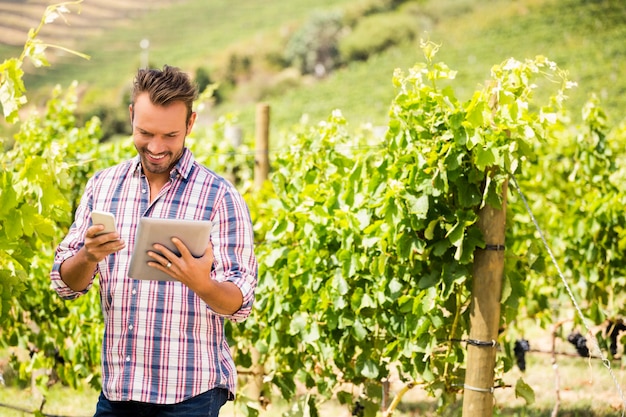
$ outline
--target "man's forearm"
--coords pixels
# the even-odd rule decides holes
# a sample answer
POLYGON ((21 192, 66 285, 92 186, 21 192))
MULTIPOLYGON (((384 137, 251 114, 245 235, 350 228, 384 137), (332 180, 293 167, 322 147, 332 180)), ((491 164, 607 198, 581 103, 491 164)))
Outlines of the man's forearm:
POLYGON ((59 271, 62 279, 71 289, 78 292, 85 290, 90 283, 95 270, 97 266, 97 262, 89 261, 86 256, 85 248, 83 247, 73 256, 64 261, 61 266, 59 271))
POLYGON ((235 313, 241 308, 243 301, 243 297, 241 291, 236 285, 231 282, 218 282, 210 279, 200 288, 192 289, 214 312, 221 314, 230 315, 235 313))

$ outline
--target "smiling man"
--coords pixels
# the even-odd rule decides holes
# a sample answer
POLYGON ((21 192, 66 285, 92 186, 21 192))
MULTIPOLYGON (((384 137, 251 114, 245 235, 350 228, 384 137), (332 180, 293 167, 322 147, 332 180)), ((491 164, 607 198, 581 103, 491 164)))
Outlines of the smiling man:
POLYGON ((58 247, 51 275, 52 288, 64 299, 73 299, 87 293, 98 274, 105 325, 102 358, 102 389, 95 416, 217 416, 224 403, 235 396, 237 378, 234 364, 224 333, 224 320, 241 321, 248 316, 252 307, 257 280, 257 264, 253 249, 253 231, 248 209, 241 195, 223 178, 197 163, 184 142, 197 119, 192 107, 198 91, 186 74, 173 67, 165 66, 162 70, 141 68, 136 76, 129 108, 137 157, 96 173, 88 182, 69 233, 58 247), (150 266, 171 276, 173 281, 135 280, 128 276, 129 263, 135 246, 135 234, 141 217, 154 217, 212 221, 211 242, 201 257, 194 257, 179 239, 171 239, 180 256, 157 243, 150 253, 150 266), (116 215, 116 232, 100 234, 104 226, 91 223, 90 216, 95 209, 116 215))

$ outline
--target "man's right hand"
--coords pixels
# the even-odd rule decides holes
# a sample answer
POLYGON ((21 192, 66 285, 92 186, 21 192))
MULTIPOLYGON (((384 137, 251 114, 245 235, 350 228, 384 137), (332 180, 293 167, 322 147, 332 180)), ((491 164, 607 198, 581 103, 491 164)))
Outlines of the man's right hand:
POLYGON ((102 260, 108 255, 123 249, 126 245, 117 232, 102 234, 98 234, 104 229, 104 225, 93 225, 87 229, 84 239, 84 245, 75 255, 69 258, 62 263, 59 271, 62 279, 73 291, 81 291, 87 288, 92 278, 98 262, 102 260))
POLYGON ((115 232, 100 234, 104 228, 104 226, 100 224, 88 227, 84 240, 84 248, 86 259, 90 262, 98 263, 110 254, 119 251, 125 247, 125 242, 121 240, 118 232, 115 232))

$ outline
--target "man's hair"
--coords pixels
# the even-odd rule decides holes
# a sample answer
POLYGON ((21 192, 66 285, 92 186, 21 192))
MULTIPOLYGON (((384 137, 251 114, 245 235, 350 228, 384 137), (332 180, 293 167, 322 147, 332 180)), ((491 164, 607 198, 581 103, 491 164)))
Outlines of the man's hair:
POLYGON ((196 85, 191 80, 189 76, 178 68, 165 65, 162 70, 156 69, 139 69, 133 83, 132 100, 133 105, 140 94, 147 92, 152 103, 156 105, 164 106, 177 101, 182 101, 185 105, 187 109, 187 123, 191 116, 193 103, 198 95, 198 90, 196 85))

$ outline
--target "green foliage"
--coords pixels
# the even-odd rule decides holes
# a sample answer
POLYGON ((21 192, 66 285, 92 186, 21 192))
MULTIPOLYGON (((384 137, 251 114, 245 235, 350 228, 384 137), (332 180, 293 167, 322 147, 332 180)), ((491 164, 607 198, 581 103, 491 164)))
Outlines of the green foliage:
MULTIPOLYGON (((535 159, 534 144, 550 135, 550 127, 557 121, 564 90, 571 86, 557 66, 543 57, 523 62, 508 60, 492 69, 493 81, 464 105, 457 101, 449 84, 456 73, 433 59, 439 47, 431 43, 424 43, 426 62, 393 76, 397 94, 391 107, 389 127, 383 142, 366 132, 351 137, 341 113, 335 112, 329 120, 316 126, 304 126, 289 137, 290 151, 276 157, 272 179, 276 196, 267 200, 265 211, 273 216, 259 253, 261 272, 257 306, 242 340, 256 340, 255 346, 264 356, 268 374, 287 400, 295 395, 295 379, 325 395, 342 382, 358 385, 371 400, 380 397, 379 381, 398 370, 403 380, 421 380, 429 391, 448 403, 462 382, 465 350, 450 341, 467 335, 473 251, 485 245, 476 223, 479 209, 488 203, 499 207, 507 174, 520 171, 523 161, 535 159), (554 81, 553 100, 544 105, 531 106, 536 79, 544 76, 554 81)), ((523 294, 518 286, 503 297, 505 304, 515 304, 523 294)))
POLYGON ((329 72, 340 64, 340 56, 338 48, 338 44, 343 26, 342 21, 342 14, 339 12, 319 12, 312 15, 312 16, 306 24, 292 35, 285 48, 285 57, 287 62, 291 65, 297 68, 304 74, 324 73, 329 72))
POLYGON ((2 85, 0 92, 0 98, 5 118, 10 122, 14 122, 17 117, 17 113, 20 107, 26 103, 26 97, 24 96, 25 88, 22 79, 24 73, 21 67, 22 63, 19 59, 12 58, 4 61, 0 67, 0 82, 2 85))
POLYGON ((253 181, 254 163, 254 151, 246 142, 237 146, 229 136, 229 131, 237 127, 237 120, 233 117, 221 117, 209 127, 204 129, 198 126, 187 139, 186 145, 193 153, 198 162, 214 170, 237 186, 240 191, 244 193, 250 190, 253 181))
POLYGON ((222 99, 218 89, 214 89, 213 82, 207 69, 203 67, 198 67, 195 72, 194 79, 197 85, 200 92, 203 92, 209 88, 213 91, 214 104, 219 104, 222 99))
POLYGON ((0 104, 2 105, 4 116, 9 123, 15 123, 18 119, 18 111, 27 101, 25 94, 25 88, 23 80, 24 74, 22 66, 26 57, 30 60, 33 66, 37 67, 48 66, 49 64, 45 55, 45 52, 48 47, 58 48, 85 58, 89 58, 85 55, 56 45, 50 45, 42 42, 38 37, 39 33, 45 24, 53 22, 60 17, 64 19, 64 14, 69 13, 67 6, 71 4, 77 4, 82 2, 82 0, 54 4, 47 7, 41 20, 37 28, 29 31, 27 39, 22 52, 19 58, 10 58, 5 60, 0 66, 0 104))
MULTIPOLYGON (((574 290, 594 323, 601 323, 606 319, 614 320, 622 316, 625 311, 620 295, 624 290, 626 271, 618 253, 622 253, 625 246, 626 234, 623 225, 625 221, 623 208, 626 201, 621 186, 626 178, 626 172, 623 167, 625 135, 617 129, 609 134, 605 116, 596 99, 591 99, 583 109, 584 122, 576 131, 562 131, 537 151, 543 156, 537 162, 539 167, 526 176, 519 178, 520 185, 525 192, 539 223, 548 230, 548 239, 552 243, 556 258, 561 260, 564 277, 574 290)), ((512 232, 520 236, 519 242, 528 248, 529 257, 526 261, 531 268, 531 279, 527 279, 528 291, 538 296, 522 301, 530 314, 537 314, 542 320, 567 319, 579 322, 579 318, 568 315, 554 305, 556 300, 566 298, 568 294, 560 284, 555 267, 541 254, 542 250, 531 230, 522 231, 524 220, 528 221, 526 214, 520 211, 515 214, 512 232), (553 316, 544 316, 539 313, 552 310, 553 316)))
POLYGON ((388 12, 396 8, 402 4, 409 2, 406 0, 360 0, 352 2, 344 7, 344 20, 348 26, 352 27, 357 24, 362 17, 382 13, 388 12))
POLYGON ((339 49, 344 62, 350 62, 358 60, 366 60, 371 56, 382 52, 393 46, 408 42, 414 39, 418 29, 416 19, 410 14, 395 12, 393 13, 377 14, 361 19, 351 32, 340 40, 339 49))
MULTIPOLYGON (((503 350, 495 367, 505 374, 513 364, 510 339, 517 321, 526 317, 537 318, 544 327, 558 314, 567 292, 558 282, 523 204, 515 193, 504 194, 505 185, 513 174, 531 202, 539 223, 545 227, 556 254, 564 259, 568 278, 596 324, 624 313, 623 303, 625 230, 624 205, 624 129, 608 132, 605 115, 595 100, 584 107, 584 125, 571 128, 562 107, 566 92, 573 86, 563 70, 543 56, 523 61, 508 59, 492 68, 491 78, 465 102, 459 99, 454 86, 456 72, 435 59, 439 46, 423 42, 424 62, 394 73, 395 97, 388 112, 389 122, 384 138, 369 126, 353 131, 339 110, 319 124, 304 123, 285 132, 287 147, 273 156, 271 182, 252 193, 253 152, 245 145, 236 149, 225 137, 237 120, 225 116, 207 131, 196 130, 186 143, 200 162, 234 179, 246 195, 254 222, 261 273, 254 312, 243 325, 228 325, 228 336, 236 349, 238 366, 251 367, 254 349, 261 355, 266 384, 276 387, 293 406, 288 415, 318 415, 318 402, 335 393, 345 405, 361 404, 369 417, 379 409, 382 379, 397 373, 403 381, 418 381, 445 406, 453 403, 465 373, 466 349, 451 340, 467 336, 474 250, 485 246, 477 222, 479 211, 488 204, 497 207, 508 197, 507 259, 502 298, 503 350), (298 382, 316 395, 296 396, 298 382), (346 382, 355 388, 351 392, 335 390, 346 382)), ((56 88, 43 116, 34 115, 22 123, 13 148, 0 156, 0 268, 1 344, 35 351, 31 359, 12 361, 22 380, 39 368, 54 368, 62 381, 73 385, 85 378, 97 387, 102 324, 96 288, 77 302, 64 303, 47 287, 53 249, 67 228, 87 177, 95 170, 135 155, 131 140, 118 140, 101 145, 98 120, 77 127, 75 84, 65 94, 56 88)), ((515 392, 531 401, 532 389, 521 379, 515 392)), ((18 86, 22 75, 17 71, 9 84, 18 86)), ((17 108, 23 100, 14 94, 9 100, 17 108)))
MULTIPOLYGON (((55 90, 43 116, 33 115, 22 123, 13 148, 0 156, 0 163, 3 168, 3 183, 1 197, 6 203, 0 213, 0 231, 3 244, 0 253, 2 279, 2 344, 17 347, 34 352, 29 361, 16 363, 19 378, 26 381, 36 369, 54 369, 64 382, 76 387, 81 379, 93 380, 96 387, 99 381, 92 378, 99 373, 99 341, 101 337, 102 323, 96 293, 73 305, 65 304, 49 287, 49 273, 53 257, 54 242, 58 242, 71 222, 72 216, 94 157, 99 135, 99 126, 96 120, 88 122, 83 128, 77 127, 73 114, 76 104, 76 95, 73 87, 63 95, 60 89, 55 90)), ((44 387, 47 381, 42 379, 39 384, 44 387)))
POLYGON ((121 135, 126 136, 131 134, 131 127, 128 110, 121 102, 114 106, 103 104, 98 105, 91 108, 81 110, 76 113, 79 121, 83 123, 93 118, 97 118, 101 122, 102 140, 107 140, 121 135))
MULTIPOLYGON (((2 167, 2 190, 0 194, 3 203, 0 212, 0 231, 3 243, 0 254, 1 275, 8 277, 6 282, 24 281, 37 266, 32 259, 38 259, 43 245, 57 237, 59 231, 58 226, 67 224, 71 216, 73 203, 77 197, 77 191, 72 188, 76 182, 76 178, 84 174, 87 167, 72 169, 72 158, 78 157, 88 159, 95 143, 87 143, 90 139, 98 137, 98 123, 91 122, 81 129, 75 127, 72 112, 75 102, 75 96, 72 90, 68 94, 70 99, 59 97, 60 91, 56 90, 54 98, 48 103, 48 115, 43 118, 34 116, 22 124, 20 131, 15 137, 15 145, 11 150, 0 155, 0 163, 2 167)), ((14 295, 15 288, 4 284, 3 293, 14 295)), ((3 304, 2 312, 7 313, 8 306, 3 304)), ((8 318, 5 313, 2 318, 8 318)))
MULTIPOLYGON (((16 346, 33 353, 28 362, 15 362, 19 378, 30 379, 30 374, 38 369, 55 369, 65 382, 76 385, 79 378, 92 378, 99 364, 98 333, 91 331, 101 323, 93 298, 70 309, 50 292, 48 275, 53 256, 51 243, 57 241, 68 226, 99 137, 99 123, 95 120, 87 122, 84 127, 77 127, 74 115, 76 101, 75 84, 64 94, 59 88, 55 89, 42 117, 33 112, 21 125, 11 149, 0 154, 0 164, 2 168, 0 194, 0 321, 2 328, 0 343, 4 346, 16 346), (54 353, 62 349, 62 360, 54 353)), ((12 93, 2 96, 2 105, 8 121, 17 122, 19 109, 26 101, 23 90, 21 66, 26 56, 37 65, 46 65, 44 51, 48 45, 42 44, 36 37, 43 24, 48 23, 67 11, 64 3, 48 7, 38 29, 31 31, 23 53, 18 59, 9 59, 3 63, 0 90, 12 93)), ((47 377, 43 373, 36 381, 41 388, 45 387, 47 377)))

